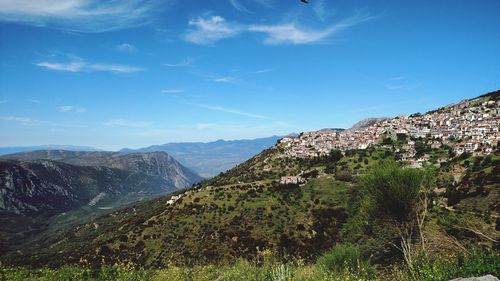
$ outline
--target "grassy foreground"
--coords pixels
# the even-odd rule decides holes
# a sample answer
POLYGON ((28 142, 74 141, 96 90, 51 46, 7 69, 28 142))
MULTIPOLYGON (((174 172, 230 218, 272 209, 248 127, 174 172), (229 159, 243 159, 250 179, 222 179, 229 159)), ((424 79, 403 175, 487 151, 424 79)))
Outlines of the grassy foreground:
POLYGON ((431 260, 424 258, 420 258, 415 261, 410 272, 407 266, 400 265, 382 269, 374 266, 359 256, 356 246, 340 245, 319 258, 315 264, 304 264, 301 260, 284 264, 280 262, 267 251, 262 252, 260 259, 252 262, 241 259, 237 261, 232 265, 204 265, 189 267, 170 266, 160 269, 147 269, 137 268, 131 264, 119 264, 104 266, 98 269, 92 269, 84 266, 70 265, 55 269, 46 268, 32 269, 17 267, 9 267, 0 265, 0 280, 162 280, 270 280, 274 281, 283 280, 400 280, 449 280, 453 278, 479 276, 490 274, 499 277, 500 263, 500 254, 492 252, 478 251, 449 260, 431 260))

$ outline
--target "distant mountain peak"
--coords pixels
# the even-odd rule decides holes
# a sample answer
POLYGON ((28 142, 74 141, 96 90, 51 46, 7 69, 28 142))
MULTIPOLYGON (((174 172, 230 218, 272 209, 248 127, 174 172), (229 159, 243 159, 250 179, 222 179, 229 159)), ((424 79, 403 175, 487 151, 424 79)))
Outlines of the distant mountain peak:
POLYGON ((67 145, 47 144, 49 145, 27 146, 18 146, 4 147, 0 147, 0 155, 13 154, 13 153, 26 152, 40 150, 55 150, 78 151, 101 151, 103 150, 97 148, 86 146, 67 145))
POLYGON ((390 119, 387 117, 373 117, 369 118, 366 118, 355 123, 349 130, 357 130, 365 128, 373 125, 379 122, 386 121, 384 120, 390 119))
POLYGON ((207 177, 212 177, 237 165, 249 159, 263 150, 273 146, 282 136, 271 136, 266 138, 226 140, 220 139, 209 142, 182 142, 168 143, 136 149, 130 149, 126 148, 119 151, 121 153, 148 152, 160 151, 167 152, 174 158, 187 167, 195 171, 202 176, 207 177))

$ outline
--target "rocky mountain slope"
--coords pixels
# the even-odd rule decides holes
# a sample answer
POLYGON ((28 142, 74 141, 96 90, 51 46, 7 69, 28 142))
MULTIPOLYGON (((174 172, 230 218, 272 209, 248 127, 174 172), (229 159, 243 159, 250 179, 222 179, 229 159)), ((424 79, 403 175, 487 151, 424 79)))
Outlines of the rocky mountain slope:
POLYGON ((164 189, 162 178, 135 172, 102 166, 90 167, 82 167, 49 160, 20 161, 12 160, 0 160, 0 211, 29 216, 49 216, 69 211, 85 205, 96 205, 101 200, 109 202, 110 197, 124 196, 132 194, 147 195, 161 194, 176 189, 164 189))
POLYGON ((29 161, 39 159, 46 159, 63 162, 68 164, 82 166, 101 166, 129 171, 150 176, 160 177, 162 180, 160 187, 167 191, 173 188, 178 189, 184 188, 200 181, 201 177, 179 163, 167 153, 163 152, 134 153, 104 152, 99 151, 95 152, 81 151, 52 150, 40 150, 36 151, 5 155, 1 158, 23 161, 29 161))
POLYGON ((120 154, 122 153, 53 150, 40 150, 3 156, 0 160, 0 225, 0 250, 6 252, 8 248, 43 235, 51 236, 50 231, 64 229, 74 224, 82 223, 121 206, 145 199, 155 197, 187 187, 203 179, 180 164, 165 152, 140 153, 120 154))
POLYGON ((360 121, 359 121, 352 126, 349 130, 353 130, 351 131, 357 130, 371 126, 379 122, 385 121, 386 120, 390 118, 386 117, 373 117, 371 118, 367 118, 360 121))
POLYGON ((273 146, 282 137, 276 136, 249 140, 230 140, 232 141, 218 140, 213 142, 171 143, 160 145, 156 145, 135 150, 129 149, 124 149, 120 152, 145 152, 164 151, 171 155, 181 163, 204 177, 212 177, 237 165, 247 160, 265 149, 273 146))

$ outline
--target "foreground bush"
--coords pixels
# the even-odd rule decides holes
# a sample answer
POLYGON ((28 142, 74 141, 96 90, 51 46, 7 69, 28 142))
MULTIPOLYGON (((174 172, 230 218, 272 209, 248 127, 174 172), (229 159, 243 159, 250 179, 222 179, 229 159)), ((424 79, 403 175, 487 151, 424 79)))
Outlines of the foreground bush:
POLYGON ((386 161, 380 165, 373 167, 367 175, 362 178, 362 183, 368 192, 376 202, 376 207, 386 211, 399 221, 403 221, 413 212, 425 180, 427 176, 427 171, 422 169, 414 169, 401 167, 398 163, 391 161, 386 161))
POLYGON ((318 259, 317 264, 323 271, 341 275, 342 274, 348 272, 364 278, 370 278, 375 276, 375 269, 371 266, 369 262, 363 259, 361 251, 357 246, 350 244, 341 244, 334 247, 333 249, 326 253, 318 259))
POLYGON ((459 277, 466 277, 483 276, 489 274, 499 277, 500 271, 500 254, 494 252, 473 250, 471 253, 462 255, 451 261, 440 259, 429 259, 425 257, 421 257, 416 260, 413 265, 413 274, 403 268, 394 269, 393 275, 396 279, 401 278, 401 280, 423 281, 446 280, 450 280, 459 277))

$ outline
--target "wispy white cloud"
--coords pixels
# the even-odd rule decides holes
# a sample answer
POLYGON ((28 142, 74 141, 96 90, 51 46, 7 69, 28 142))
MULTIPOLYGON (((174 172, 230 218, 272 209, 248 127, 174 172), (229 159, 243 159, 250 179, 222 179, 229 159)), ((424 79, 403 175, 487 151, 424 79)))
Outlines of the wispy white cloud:
POLYGON ((122 119, 113 119, 104 123, 105 126, 112 127, 120 127, 139 128, 146 128, 151 126, 153 122, 135 121, 128 120, 122 119))
POLYGON ((214 111, 222 112, 236 115, 248 117, 258 119, 267 119, 267 117, 262 115, 250 113, 236 109, 233 109, 224 107, 217 105, 200 104, 194 103, 182 103, 188 105, 189 105, 214 111))
POLYGON ((423 84, 420 82, 414 82, 409 79, 405 76, 398 76, 387 79, 387 82, 385 82, 379 83, 383 86, 388 90, 395 91, 408 91, 413 90, 418 88, 423 84))
POLYGON ((164 89, 163 88, 162 93, 166 93, 171 94, 180 93, 184 92, 184 89, 164 89))
POLYGON ((61 112, 69 112, 73 110, 73 106, 60 106, 59 108, 58 106, 58 111, 61 112))
POLYGON ((73 61, 64 63, 42 62, 36 63, 37 66, 48 69, 57 71, 70 72, 100 72, 123 73, 131 73, 145 70, 142 67, 123 65, 115 64, 89 63, 83 60, 77 60, 73 61))
POLYGON ((306 28, 294 23, 290 23, 275 25, 253 25, 248 28, 249 31, 264 33, 266 36, 263 43, 272 45, 283 44, 306 44, 322 42, 341 31, 373 19, 374 17, 367 13, 358 12, 349 18, 343 20, 323 29, 306 28))
POLYGON ((241 81, 238 76, 234 75, 225 75, 216 73, 208 72, 195 72, 194 74, 198 75, 198 76, 206 78, 209 81, 220 83, 225 83, 234 84, 241 81))
POLYGON ((68 112, 84 113, 88 110, 87 109, 83 107, 67 105, 62 105, 64 106, 59 106, 58 109, 59 112, 67 113, 68 112))
POLYGON ((320 21, 324 21, 335 14, 335 10, 330 7, 327 6, 325 0, 316 0, 313 5, 313 10, 316 16, 320 21))
POLYGON ((387 89, 393 91, 407 91, 414 90, 418 88, 423 84, 421 83, 407 83, 399 84, 389 83, 385 83, 384 86, 387 89))
POLYGON ((251 13, 251 12, 244 3, 245 2, 250 4, 256 4, 269 8, 274 8, 274 0, 229 0, 229 2, 233 8, 241 12, 251 13))
POLYGON ((15 0, 2 0, 0 3, 0 21, 14 22, 78 32, 103 32, 129 28, 141 26, 149 24, 155 20, 158 13, 170 5, 171 1, 157 0, 123 0, 119 1, 83 0, 25 0, 21 1, 15 0))
POLYGON ((0 116, 0 120, 14 122, 22 125, 29 126, 36 126, 44 124, 44 122, 39 120, 27 117, 11 116, 0 116))
POLYGON ((267 73, 273 71, 273 69, 260 69, 262 70, 258 70, 254 72, 252 73, 254 74, 262 74, 267 73))
POLYGON ((232 6, 237 10, 241 12, 248 12, 246 13, 251 12, 238 0, 231 0, 229 1, 232 6))
POLYGON ((242 72, 237 71, 233 71, 230 75, 226 75, 215 73, 207 73, 202 72, 196 73, 198 75, 205 78, 210 81, 218 83, 237 84, 245 84, 246 82, 243 78, 253 75, 259 75, 271 72, 274 70, 272 69, 263 69, 265 68, 254 71, 250 71, 241 73, 242 72))
POLYGON ((272 0, 251 0, 249 1, 254 2, 258 4, 259 4, 268 8, 274 8, 274 2, 276 1, 272 0))
POLYGON ((67 128, 84 128, 87 126, 83 125, 80 125, 72 123, 71 124, 59 123, 45 120, 35 119, 30 117, 12 116, 0 116, 0 120, 16 123, 23 126, 27 126, 36 127, 41 126, 46 127, 67 128))
POLYGON ((197 44, 210 44, 222 39, 232 37, 237 35, 243 31, 242 27, 237 24, 227 22, 225 19, 219 16, 210 16, 212 17, 205 18, 199 17, 195 19, 190 20, 188 24, 193 28, 187 32, 184 37, 186 41, 197 44))
POLYGON ((134 66, 123 65, 109 64, 89 64, 88 67, 91 71, 116 72, 114 73, 128 73, 144 71, 144 69, 140 67, 134 66))
POLYGON ((170 63, 165 63, 164 65, 168 67, 188 67, 192 66, 193 61, 192 58, 188 57, 177 63, 172 64, 170 63))
POLYGON ((78 72, 83 70, 84 68, 84 64, 80 62, 60 63, 41 62, 36 64, 37 66, 53 70, 61 71, 74 72, 78 72))
POLYGON ((138 52, 138 48, 133 45, 129 43, 123 43, 117 46, 116 47, 117 50, 123 52, 133 53, 138 52))
POLYGON ((211 16, 207 18, 200 17, 189 21, 189 26, 193 27, 185 34, 185 40, 192 43, 199 44, 211 44, 222 39, 233 37, 244 32, 257 33, 261 33, 265 35, 264 44, 308 44, 322 42, 341 31, 368 21, 377 17, 366 12, 358 11, 352 16, 322 29, 304 27, 295 22, 290 22, 282 24, 275 24, 265 25, 259 24, 249 25, 245 25, 229 22, 219 16, 211 16))
POLYGON ((212 78, 212 81, 222 83, 234 83, 237 79, 236 77, 228 76, 223 76, 221 77, 216 77, 212 78))
POLYGON ((0 104, 3 104, 8 103, 8 100, 0 100, 0 104))
POLYGON ((384 88, 387 90, 397 92, 401 92, 414 90, 422 86, 424 84, 418 81, 412 80, 406 76, 401 75, 383 79, 378 78, 374 77, 364 74, 358 74, 363 78, 384 88))

